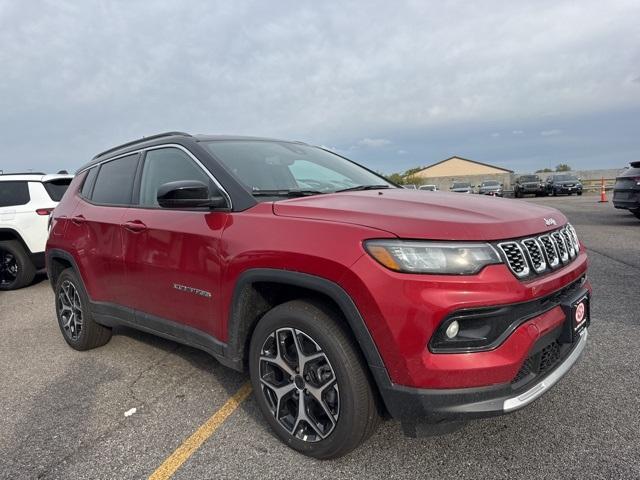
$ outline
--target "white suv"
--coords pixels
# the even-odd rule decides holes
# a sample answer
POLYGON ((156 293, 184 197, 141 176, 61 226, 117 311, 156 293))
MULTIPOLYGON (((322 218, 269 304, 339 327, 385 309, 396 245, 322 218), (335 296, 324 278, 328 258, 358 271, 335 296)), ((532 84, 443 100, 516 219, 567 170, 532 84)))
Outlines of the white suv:
POLYGON ((39 173, 27 173, 25 174, 0 174, 0 290, 10 290, 23 287, 31 283, 37 270, 44 268, 44 250, 48 235, 48 224, 49 216, 62 197, 73 177, 69 175, 47 175, 39 173))

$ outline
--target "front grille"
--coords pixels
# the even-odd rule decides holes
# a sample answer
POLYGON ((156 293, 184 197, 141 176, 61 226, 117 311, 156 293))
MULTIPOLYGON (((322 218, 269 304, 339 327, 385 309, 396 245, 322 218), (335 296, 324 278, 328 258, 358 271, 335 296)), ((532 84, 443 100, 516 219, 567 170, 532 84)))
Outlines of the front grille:
POLYGON ((572 261, 579 254, 579 242, 574 228, 569 224, 564 227, 551 233, 519 240, 513 240, 502 242, 497 245, 511 271, 519 278, 529 277, 532 273, 542 274, 572 261))

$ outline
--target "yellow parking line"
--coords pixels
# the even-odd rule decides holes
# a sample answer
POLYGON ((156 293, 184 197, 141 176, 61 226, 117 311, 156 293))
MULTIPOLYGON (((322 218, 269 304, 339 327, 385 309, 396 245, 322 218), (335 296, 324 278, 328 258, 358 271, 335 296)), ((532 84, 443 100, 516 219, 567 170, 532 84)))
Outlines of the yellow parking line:
POLYGON ((149 480, 165 480, 170 478, 193 453, 211 436, 251 393, 251 383, 247 382, 217 411, 188 438, 150 475, 149 480))

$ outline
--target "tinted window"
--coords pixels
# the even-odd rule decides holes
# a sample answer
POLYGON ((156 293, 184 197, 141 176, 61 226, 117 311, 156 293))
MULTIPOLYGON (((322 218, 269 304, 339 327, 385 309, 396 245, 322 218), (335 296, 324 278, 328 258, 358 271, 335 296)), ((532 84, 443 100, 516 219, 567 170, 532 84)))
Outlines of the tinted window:
POLYGON ((190 156, 181 150, 174 148, 162 148, 164 149, 150 150, 146 154, 140 190, 140 199, 139 204, 145 206, 158 206, 157 197, 157 191, 160 186, 166 183, 175 181, 188 180, 200 181, 206 185, 210 184, 210 178, 190 157, 190 156))
POLYGON ((68 187, 71 182, 71 178, 66 178, 64 179, 59 179, 50 181, 43 184, 45 189, 52 200, 58 202, 61 200, 68 187))
POLYGON ((105 163, 101 165, 95 184, 91 199, 97 203, 119 205, 126 205, 131 203, 132 190, 136 171, 138 154, 135 154, 105 163))
POLYGON ((482 186, 498 186, 499 184, 499 182, 497 181, 487 181, 482 183, 482 186))
POLYGON ((0 207, 14 206, 27 204, 30 200, 27 182, 0 182, 0 207))
POLYGON ((470 188, 470 183, 454 183, 452 187, 453 188, 470 188))
POLYGON ((90 198, 93 187, 98 171, 98 167, 92 167, 88 172, 85 178, 81 192, 81 195, 86 198, 90 198))
POLYGON ((540 181, 539 177, 531 175, 527 176, 522 176, 518 179, 522 182, 533 182, 540 181))

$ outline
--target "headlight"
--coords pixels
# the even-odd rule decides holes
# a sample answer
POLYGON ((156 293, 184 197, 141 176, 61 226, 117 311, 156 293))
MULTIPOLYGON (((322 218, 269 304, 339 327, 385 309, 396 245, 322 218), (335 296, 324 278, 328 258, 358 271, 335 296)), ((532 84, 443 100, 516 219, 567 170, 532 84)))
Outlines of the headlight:
POLYGON ((395 271, 410 273, 468 275, 477 273, 487 265, 503 263, 498 254, 491 245, 484 243, 413 241, 395 240, 380 240, 367 240, 364 245, 368 253, 383 266, 395 271))

